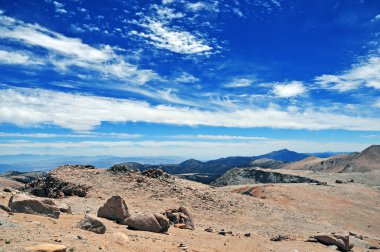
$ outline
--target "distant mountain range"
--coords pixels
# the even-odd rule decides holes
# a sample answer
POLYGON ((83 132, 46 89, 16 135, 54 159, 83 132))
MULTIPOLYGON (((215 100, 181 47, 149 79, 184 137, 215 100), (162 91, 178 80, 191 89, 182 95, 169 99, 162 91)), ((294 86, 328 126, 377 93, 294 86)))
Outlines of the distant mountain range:
MULTIPOLYGON (((247 157, 237 156, 221 158, 204 162, 199 160, 191 159, 185 161, 179 164, 165 164, 161 165, 141 164, 126 162, 125 165, 132 169, 145 170, 155 168, 161 169, 170 174, 194 174, 203 175, 207 174, 213 178, 221 175, 232 168, 239 167, 249 167, 254 166, 264 168, 280 168, 284 163, 302 160, 310 156, 310 154, 304 153, 298 153, 287 149, 283 149, 278 151, 274 151, 263 155, 247 157)), ((323 156, 327 156, 327 153, 319 153, 323 156)), ((331 153, 331 155, 335 155, 338 153, 331 153)), ((318 153, 314 153, 314 155, 319 155, 318 153)))
MULTIPOLYGON (((168 157, 127 157, 105 156, 70 156, 48 155, 33 155, 29 154, 15 155, 6 155, 0 156, 0 172, 15 171, 48 171, 61 165, 66 164, 88 164, 93 165, 99 168, 107 168, 119 163, 124 163, 129 166, 143 170, 151 168, 159 168, 171 174, 198 173, 210 173, 223 174, 228 170, 235 167, 249 167, 253 165, 249 162, 262 159, 271 159, 282 162, 292 162, 304 159, 312 155, 319 157, 327 157, 338 154, 333 152, 317 153, 299 153, 285 149, 274 151, 263 155, 247 157, 238 156, 221 158, 204 162, 199 160, 191 159, 184 161, 184 158, 167 156, 168 157)), ((263 168, 268 168, 268 162, 265 166, 262 161, 260 165, 254 164, 263 168)), ((279 164, 277 161, 276 168, 279 164)))

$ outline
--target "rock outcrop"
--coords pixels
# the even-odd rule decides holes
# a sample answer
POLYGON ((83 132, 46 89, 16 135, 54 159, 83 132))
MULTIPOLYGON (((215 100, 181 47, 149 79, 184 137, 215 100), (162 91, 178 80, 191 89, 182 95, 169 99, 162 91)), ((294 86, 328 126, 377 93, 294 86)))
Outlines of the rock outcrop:
POLYGON ((166 233, 170 227, 170 223, 168 219, 164 215, 160 214, 134 214, 127 218, 124 223, 128 226, 128 228, 137 230, 153 232, 158 233, 166 233))
POLYGON ((29 196, 24 194, 15 194, 10 198, 8 207, 14 212, 31 214, 40 215, 46 216, 58 219, 60 215, 60 210, 56 206, 45 203, 42 200, 35 198, 29 196))
POLYGON ((312 179, 304 177, 294 175, 278 173, 279 172, 266 171, 254 168, 235 168, 225 173, 224 175, 212 182, 212 185, 216 186, 239 185, 244 184, 267 183, 318 183, 319 181, 312 179))
POLYGON ((118 223, 123 223, 125 219, 129 217, 130 215, 128 211, 128 208, 125 202, 120 196, 116 195, 117 196, 113 196, 109 199, 106 202, 102 207, 100 207, 97 213, 97 216, 100 217, 115 221, 118 223))
POLYGON ((78 223, 78 227, 85 230, 100 234, 104 234, 106 231, 106 227, 102 220, 96 217, 89 214, 86 214, 84 218, 78 223))
POLYGON ((67 196, 74 196, 85 197, 90 187, 74 184, 57 178, 49 174, 47 177, 41 178, 34 181, 26 185, 22 190, 26 191, 36 196, 42 197, 57 198, 61 198, 67 196))

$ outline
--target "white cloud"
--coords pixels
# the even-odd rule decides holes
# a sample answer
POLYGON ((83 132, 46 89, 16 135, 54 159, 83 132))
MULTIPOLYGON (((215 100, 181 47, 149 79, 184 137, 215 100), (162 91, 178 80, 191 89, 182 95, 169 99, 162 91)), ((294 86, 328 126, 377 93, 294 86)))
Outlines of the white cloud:
POLYGON ((172 137, 172 138, 185 139, 200 139, 219 140, 266 140, 268 139, 263 137, 247 136, 243 136, 225 135, 177 135, 172 137))
POLYGON ((64 5, 63 4, 56 1, 54 1, 53 4, 55 8, 55 11, 60 14, 65 14, 68 12, 64 9, 64 5))
POLYGON ((334 89, 342 92, 357 89, 363 86, 376 89, 380 89, 380 57, 372 56, 358 65, 354 65, 351 69, 339 75, 322 75, 315 78, 316 82, 322 86, 322 88, 330 89, 334 89))
POLYGON ((247 87, 251 85, 252 81, 250 79, 242 78, 240 79, 235 79, 229 83, 228 83, 223 86, 230 88, 247 87))
POLYGON ((147 32, 136 33, 131 33, 149 39, 149 43, 157 47, 162 49, 166 49, 173 52, 183 54, 199 54, 208 52, 212 50, 213 48, 206 44, 205 41, 197 37, 186 31, 182 31, 174 28, 171 29, 165 26, 161 21, 153 20, 149 20, 148 24, 142 24, 143 27, 147 28, 147 32))
POLYGON ((39 64, 43 64, 43 62, 42 61, 38 61, 34 59, 32 59, 26 54, 19 52, 12 52, 1 50, 0 51, 0 64, 13 64, 22 65, 39 64))
POLYGON ((323 152, 327 150, 332 151, 344 151, 349 152, 356 151, 360 151, 369 146, 365 143, 349 142, 326 142, 291 140, 267 140, 263 146, 262 141, 223 142, 217 141, 196 141, 198 142, 190 141, 93 141, 65 142, 61 141, 51 142, 42 142, 32 141, 0 143, 0 153, 7 155, 24 153, 49 155, 84 155, 88 156, 99 155, 128 156, 176 156, 189 157, 210 160, 208 159, 230 156, 249 156, 265 154, 271 151, 287 148, 299 152, 323 152))
POLYGON ((380 98, 378 99, 377 100, 374 105, 374 107, 380 108, 380 98))
MULTIPOLYGON (((114 52, 113 48, 108 45, 104 45, 97 48, 84 43, 80 39, 74 38, 70 38, 55 32, 49 30, 36 24, 28 24, 0 14, 0 39, 5 39, 23 44, 28 46, 44 48, 49 54, 44 57, 45 64, 51 64, 58 68, 59 71, 69 71, 72 66, 80 67, 89 70, 98 72, 104 78, 116 78, 126 80, 136 84, 141 84, 159 77, 153 70, 141 70, 137 67, 125 61, 124 58, 118 55, 114 52)), ((35 54, 32 60, 39 59, 35 54)), ((28 57, 32 58, 33 50, 28 57)))
POLYGON ((285 111, 275 107, 250 109, 246 108, 215 110, 204 110, 181 107, 159 105, 153 106, 145 102, 122 99, 110 98, 87 95, 64 93, 40 89, 19 88, 15 89, 0 89, 0 123, 8 123, 23 126, 50 124, 79 131, 89 130, 104 122, 144 122, 194 126, 199 125, 233 127, 247 128, 252 127, 263 127, 297 129, 310 129, 314 130, 327 129, 368 130, 380 130, 380 118, 355 117, 341 114, 317 111, 312 109, 285 111))
POLYGON ((204 2, 196 2, 194 3, 187 3, 187 8, 193 11, 198 11, 204 9, 209 9, 209 5, 204 2))
POLYGON ((66 134, 44 133, 16 133, 4 132, 0 132, 0 137, 25 138, 25 137, 30 138, 139 138, 143 136, 139 134, 117 133, 111 132, 107 133, 99 132, 89 132, 83 131, 79 134, 66 134))
POLYGON ((193 83, 199 81, 199 79, 194 76, 188 73, 184 72, 181 75, 174 79, 178 82, 189 83, 193 83))
POLYGON ((306 89, 302 82, 298 81, 292 81, 292 82, 284 84, 275 84, 273 87, 273 91, 276 96, 284 98, 288 98, 298 96, 303 94, 306 93, 306 89))

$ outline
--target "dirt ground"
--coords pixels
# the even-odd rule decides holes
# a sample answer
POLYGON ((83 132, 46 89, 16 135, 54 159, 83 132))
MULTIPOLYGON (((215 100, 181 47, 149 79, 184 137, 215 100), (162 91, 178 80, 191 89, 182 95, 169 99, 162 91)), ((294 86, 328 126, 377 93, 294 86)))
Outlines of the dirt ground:
MULTIPOLYGON (((380 246, 380 190, 373 182, 373 174, 361 174, 361 180, 366 181, 364 177, 368 175, 370 183, 357 183, 337 184, 333 181, 341 176, 346 182, 346 175, 334 174, 334 178, 328 174, 302 174, 328 182, 327 186, 308 184, 263 184, 222 187, 218 188, 178 178, 171 182, 153 178, 146 178, 142 181, 137 179, 135 175, 116 175, 100 169, 73 169, 65 168, 52 171, 55 176, 68 181, 92 186, 86 198, 70 197, 54 200, 58 203, 65 203, 71 206, 73 215, 62 213, 58 220, 40 216, 16 213, 11 215, 0 209, 0 251, 24 251, 25 247, 42 243, 51 243, 62 244, 68 247, 68 251, 185 251, 179 244, 184 244, 188 251, 333 251, 330 247, 317 243, 304 242, 308 237, 317 233, 338 232, 351 232, 363 237, 363 241, 351 236, 351 241, 355 243, 354 251, 369 251, 365 246, 372 245, 380 246), (129 230, 124 226, 104 219, 107 229, 106 233, 102 235, 82 230, 76 227, 77 222, 87 213, 96 214, 97 210, 113 195, 121 195, 127 203, 130 213, 159 212, 182 205, 189 208, 193 214, 196 226, 195 230, 184 230, 171 227, 167 235, 140 231, 129 230), (278 242, 269 239, 279 234, 288 236, 291 240, 278 242), (116 233, 124 233, 129 240, 122 240, 116 233), (222 229, 233 233, 224 235, 217 234, 222 229), (241 194, 251 188, 251 195, 241 194), (212 228, 213 232, 205 232, 208 227, 212 228), (251 237, 245 237, 248 232, 251 237)), ((3 188, 14 182, 0 180, 0 204, 6 205, 12 193, 3 193, 3 188)), ((295 174, 303 171, 281 171, 295 174)))

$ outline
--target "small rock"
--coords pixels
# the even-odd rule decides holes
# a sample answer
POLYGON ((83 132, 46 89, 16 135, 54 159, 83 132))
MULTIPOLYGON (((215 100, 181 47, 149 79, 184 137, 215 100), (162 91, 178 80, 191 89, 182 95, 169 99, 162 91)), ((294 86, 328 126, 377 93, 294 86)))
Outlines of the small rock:
POLYGON ((117 232, 112 235, 115 240, 115 244, 116 243, 120 245, 123 245, 129 242, 129 238, 126 234, 119 232, 117 232))
POLYGON ((338 248, 339 247, 335 245, 332 245, 328 246, 328 247, 333 250, 337 250, 338 248))
POLYGON ((9 213, 13 211, 8 207, 0 204, 0 209, 1 209, 9 213))
POLYGON ((104 234, 106 231, 106 227, 104 223, 98 218, 89 214, 86 214, 84 218, 78 223, 78 227, 85 230, 100 234, 104 234))
POLYGON ((5 244, 10 244, 12 242, 9 240, 5 240, 5 244))
POLYGON ((24 249, 27 251, 44 252, 66 252, 67 247, 63 245, 51 244, 42 244, 38 245, 27 247, 24 249))
POLYGON ((72 214, 72 211, 70 206, 66 204, 60 204, 58 207, 60 211, 60 212, 69 213, 67 214, 72 214))
POLYGON ((274 241, 278 242, 276 241, 290 240, 290 237, 285 235, 278 235, 274 237, 273 237, 269 240, 274 241))
POLYGON ((244 236, 247 237, 251 237, 251 233, 245 233, 244 236))
POLYGON ((213 232, 213 230, 210 226, 209 228, 206 228, 205 231, 208 232, 213 232))
POLYGON ((53 241, 60 243, 63 241, 59 238, 58 238, 53 241))
POLYGON ((379 246, 371 245, 370 245, 366 248, 374 250, 379 250, 380 248, 379 246))
POLYGON ((5 192, 11 193, 13 190, 11 187, 6 187, 2 190, 5 192))
POLYGON ((343 182, 342 180, 336 180, 335 183, 340 184, 344 183, 343 182))

